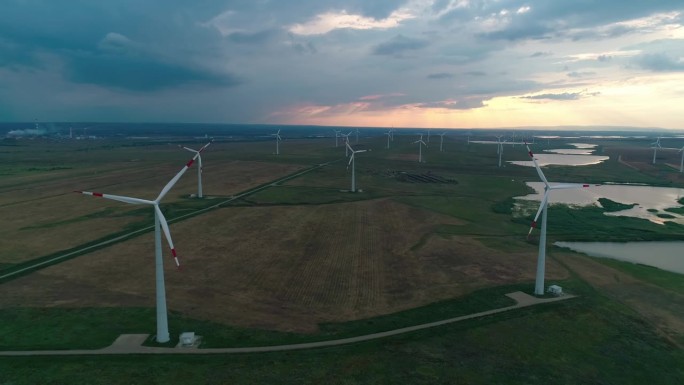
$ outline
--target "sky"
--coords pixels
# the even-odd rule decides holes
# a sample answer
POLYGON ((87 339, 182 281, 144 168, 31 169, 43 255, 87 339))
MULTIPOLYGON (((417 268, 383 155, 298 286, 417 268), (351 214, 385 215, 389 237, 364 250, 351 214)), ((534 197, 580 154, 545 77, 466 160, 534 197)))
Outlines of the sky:
POLYGON ((579 125, 684 129, 684 2, 680 0, 576 0, 568 1, 470 0, 109 0, 2 0, 0 7, 0 121, 77 122, 186 122, 398 127, 482 128, 579 125))

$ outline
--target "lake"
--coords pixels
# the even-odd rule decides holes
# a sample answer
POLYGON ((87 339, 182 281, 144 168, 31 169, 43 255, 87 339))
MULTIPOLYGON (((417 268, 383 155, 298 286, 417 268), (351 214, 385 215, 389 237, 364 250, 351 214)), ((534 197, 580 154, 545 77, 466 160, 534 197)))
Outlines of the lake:
POLYGON ((656 267, 668 271, 684 274, 684 242, 629 242, 625 243, 605 242, 557 242, 553 245, 566 248, 593 256, 613 259, 656 267))
MULTIPOLYGON (((658 224, 663 224, 667 221, 672 221, 684 225, 684 216, 664 210, 666 209, 683 207, 678 202, 684 195, 684 189, 678 188, 659 187, 636 185, 605 184, 588 188, 555 190, 549 195, 549 204, 562 204, 584 206, 592 205, 601 207, 598 199, 603 197, 619 203, 628 204, 637 203, 635 207, 625 210, 605 213, 611 216, 626 216, 642 218, 658 224), (667 214, 675 218, 662 218, 657 215, 667 214)), ((515 198, 521 200, 541 201, 545 185, 541 182, 526 182, 528 186, 534 189, 536 193, 515 198)))

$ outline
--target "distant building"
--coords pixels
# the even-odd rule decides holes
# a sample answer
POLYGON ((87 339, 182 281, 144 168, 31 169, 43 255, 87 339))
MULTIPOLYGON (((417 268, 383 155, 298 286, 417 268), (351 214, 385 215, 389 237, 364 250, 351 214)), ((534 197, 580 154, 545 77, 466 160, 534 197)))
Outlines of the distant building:
POLYGON ((559 296, 563 295, 562 287, 561 287, 557 285, 552 285, 548 287, 547 292, 555 296, 559 296))

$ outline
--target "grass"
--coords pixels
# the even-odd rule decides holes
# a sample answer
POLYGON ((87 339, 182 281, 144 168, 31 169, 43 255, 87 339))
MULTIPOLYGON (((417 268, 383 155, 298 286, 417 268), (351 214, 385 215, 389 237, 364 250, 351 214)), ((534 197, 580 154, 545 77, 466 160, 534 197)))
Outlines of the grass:
POLYGON ((580 282, 563 282, 564 287, 580 293, 583 297, 564 302, 523 309, 394 337, 346 346, 295 352, 221 356, 164 356, 0 357, 0 375, 3 383, 17 384, 53 383, 125 384, 162 383, 250 384, 257 383, 281 384, 302 383, 363 384, 396 383, 426 384, 445 383, 490 384, 539 384, 558 383, 575 384, 628 383, 671 384, 684 382, 684 351, 670 345, 649 329, 631 310, 602 296, 580 282))
MULTIPOLYGON (((362 383, 577 384, 635 383, 666 384, 684 383, 684 352, 655 333, 654 328, 626 306, 601 295, 583 281, 576 278, 560 282, 565 291, 578 294, 582 297, 565 302, 523 309, 385 339, 341 347, 283 353, 219 356, 0 357, 0 384, 69 383, 110 384, 163 383, 330 383, 351 384, 362 383)), ((357 161, 357 180, 364 193, 354 194, 339 192, 349 188, 349 176, 340 163, 264 190, 234 204, 241 205, 298 205, 325 204, 388 197, 412 206, 458 218, 465 224, 435 226, 437 236, 475 236, 488 246, 510 251, 533 248, 523 241, 531 218, 511 219, 512 196, 523 195, 527 190, 523 180, 537 180, 533 170, 525 167, 495 167, 495 148, 446 142, 446 153, 426 153, 427 165, 395 158, 416 151, 400 136, 392 149, 365 153, 357 161), (384 176, 387 169, 421 173, 429 171, 459 181, 452 185, 410 184, 384 176)), ((14 308, 0 310, 0 346, 4 349, 28 349, 97 348, 109 345, 121 333, 151 332, 154 322, 154 308, 42 309, 14 308)), ((204 347, 271 345, 359 335, 448 318, 509 304, 502 293, 519 289, 531 292, 531 284, 484 289, 468 296, 384 316, 350 322, 322 324, 317 334, 295 334, 232 327, 198 320, 171 313, 169 320, 174 340, 180 331, 190 330, 204 336, 204 347)), ((113 160, 139 158, 143 161, 167 161, 176 157, 165 145, 146 145, 146 152, 134 146, 99 147, 89 142, 64 148, 43 144, 44 152, 32 145, 2 148, 13 153, 0 169, 0 174, 11 176, 0 182, 0 190, 20 186, 39 186, 42 178, 52 180, 106 169, 113 160), (45 153, 54 158, 54 163, 45 164, 45 153), (85 161, 95 162, 86 170, 80 165, 85 161)), ((649 240, 684 239, 684 227, 669 223, 663 227, 641 219, 608 217, 604 212, 617 210, 620 205, 607 202, 603 207, 577 210, 561 206, 550 207, 549 237, 558 240, 649 240)), ((282 156, 271 155, 273 142, 224 146, 232 159, 311 164, 341 158, 339 149, 285 140, 281 145, 282 156)), ((666 184, 654 176, 625 167, 612 158, 607 162, 591 167, 552 167, 544 170, 549 179, 570 182, 625 182, 666 184)), ((600 261, 642 280, 681 294, 684 290, 680 274, 604 259, 600 261)), ((206 202, 186 201, 163 206, 168 219, 201 208, 206 202)), ((512 149, 505 154, 507 160, 527 160, 525 150, 512 149)), ((149 225, 151 212, 144 221, 149 225)), ((384 145, 382 137, 375 145, 384 145)))

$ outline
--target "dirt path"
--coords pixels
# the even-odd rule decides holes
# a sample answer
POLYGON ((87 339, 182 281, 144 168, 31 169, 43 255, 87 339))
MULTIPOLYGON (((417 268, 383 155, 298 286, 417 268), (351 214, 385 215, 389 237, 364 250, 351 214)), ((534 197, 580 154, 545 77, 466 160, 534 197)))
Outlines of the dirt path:
POLYGON ((388 337, 462 321, 536 305, 570 299, 576 296, 568 295, 552 298, 537 298, 522 292, 513 292, 505 295, 517 302, 515 305, 429 323, 366 335, 340 339, 287 345, 235 348, 215 348, 203 349, 178 347, 174 348, 148 347, 142 345, 149 335, 145 334, 127 334, 119 336, 111 346, 95 350, 51 350, 29 351, 0 351, 0 356, 37 356, 60 355, 110 355, 133 354, 229 354, 269 352, 301 350, 344 345, 388 337))

